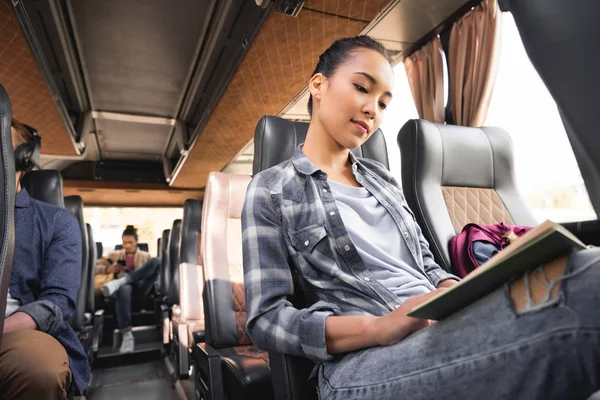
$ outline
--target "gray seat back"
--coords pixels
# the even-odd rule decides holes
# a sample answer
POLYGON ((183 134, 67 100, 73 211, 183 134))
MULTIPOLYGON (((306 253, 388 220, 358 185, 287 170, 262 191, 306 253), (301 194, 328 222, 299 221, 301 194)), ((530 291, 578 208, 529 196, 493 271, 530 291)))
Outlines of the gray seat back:
POLYGON ((446 270, 451 271, 449 242, 468 222, 489 225, 501 222, 512 225, 536 226, 537 222, 518 193, 515 178, 512 142, 507 132, 499 128, 491 127, 476 128, 437 124, 422 120, 410 120, 401 129, 398 136, 398 143, 401 153, 403 191, 409 204, 437 262, 446 270))
POLYGON ((81 283, 78 292, 77 298, 76 311, 70 322, 72 327, 77 331, 82 329, 84 325, 84 316, 87 305, 87 299, 88 295, 90 267, 89 262, 89 242, 86 224, 85 224, 83 216, 83 199, 79 196, 69 196, 64 198, 65 208, 71 212, 76 217, 80 230, 82 241, 82 246, 81 283))
MULTIPOLYGON (((16 190, 14 156, 11 133, 12 110, 10 101, 7 93, 2 85, 0 86, 0 183, 4 189, 2 196, 0 196, 0 310, 5 310, 8 288, 10 280, 14 248, 14 206, 16 190)), ((0 312, 0 332, 2 332, 4 324, 4 312, 0 312)), ((0 345, 1 343, 2 335, 0 335, 0 345)))

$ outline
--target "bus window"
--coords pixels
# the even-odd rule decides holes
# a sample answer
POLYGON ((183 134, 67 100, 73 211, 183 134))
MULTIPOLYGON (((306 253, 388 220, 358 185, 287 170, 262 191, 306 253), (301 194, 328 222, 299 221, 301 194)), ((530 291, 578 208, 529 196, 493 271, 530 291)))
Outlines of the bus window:
MULTIPOLYGON (((149 252, 153 256, 157 256, 157 238, 161 237, 163 229, 170 229, 174 220, 182 218, 183 212, 181 208, 175 208, 109 207, 84 207, 84 218, 92 227, 94 233, 95 241, 103 243, 103 255, 108 255, 115 250, 115 246, 122 244, 121 237, 124 229, 128 225, 134 225, 137 230, 139 239, 137 243, 147 243, 149 252)), ((102 256, 98 253, 98 259, 102 256)))
POLYGON ((517 183, 526 203, 539 221, 550 219, 556 222, 583 221, 597 218, 592 207, 580 172, 555 103, 527 56, 511 13, 504 13, 503 18, 503 32, 501 52, 497 78, 485 125, 502 127, 508 131, 513 141, 517 183))
POLYGON ((398 182, 401 183, 401 171, 400 152, 397 143, 397 136, 402 126, 410 119, 419 119, 418 114, 411 92, 404 64, 400 63, 394 67, 394 80, 393 99, 387 107, 384 120, 380 126, 386 141, 388 153, 390 170, 398 182))

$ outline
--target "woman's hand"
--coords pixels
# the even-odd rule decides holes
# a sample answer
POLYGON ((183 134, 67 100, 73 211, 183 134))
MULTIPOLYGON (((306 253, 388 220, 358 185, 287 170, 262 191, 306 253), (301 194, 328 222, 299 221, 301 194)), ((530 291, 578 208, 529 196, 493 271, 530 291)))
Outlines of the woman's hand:
POLYGON ((378 317, 373 326, 376 342, 381 346, 385 346, 395 344, 409 335, 433 324, 434 321, 415 318, 407 316, 406 313, 410 311, 417 306, 427 301, 446 289, 442 287, 429 293, 408 298, 402 305, 395 310, 384 316, 378 317))
POLYGON ((114 273, 119 274, 121 271, 122 267, 119 263, 115 262, 106 269, 107 274, 111 274, 114 273))

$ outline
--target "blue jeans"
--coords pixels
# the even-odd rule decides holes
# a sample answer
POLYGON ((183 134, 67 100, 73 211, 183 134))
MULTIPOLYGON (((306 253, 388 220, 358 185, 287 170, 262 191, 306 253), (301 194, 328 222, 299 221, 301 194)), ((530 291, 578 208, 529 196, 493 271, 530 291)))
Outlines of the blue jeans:
POLYGON ((393 399, 487 399, 585 399, 600 387, 600 248, 576 252, 570 256, 565 274, 573 274, 562 281, 559 295, 535 310, 516 313, 507 285, 461 311, 391 346, 370 348, 348 354, 337 360, 322 363, 319 369, 319 391, 321 399, 374 399, 378 400, 393 399))
POLYGON ((160 269, 160 260, 157 258, 152 258, 143 266, 128 273, 130 279, 129 283, 122 286, 112 296, 115 301, 115 308, 117 324, 119 329, 131 328, 131 302, 134 291, 143 296, 147 296, 158 276, 160 269))

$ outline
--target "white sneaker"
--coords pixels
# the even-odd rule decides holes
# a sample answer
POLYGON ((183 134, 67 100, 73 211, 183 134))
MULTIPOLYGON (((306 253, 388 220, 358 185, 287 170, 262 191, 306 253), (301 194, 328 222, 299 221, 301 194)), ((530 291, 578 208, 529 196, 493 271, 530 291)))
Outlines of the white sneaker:
POLYGON ((122 342, 119 351, 119 353, 129 353, 134 351, 135 343, 134 337, 130 329, 129 331, 128 331, 124 333, 123 332, 122 342))
POLYGON ((126 282, 125 278, 120 278, 111 281, 105 284, 101 287, 101 292, 105 297, 109 297, 118 290, 122 285, 126 283, 126 282))

